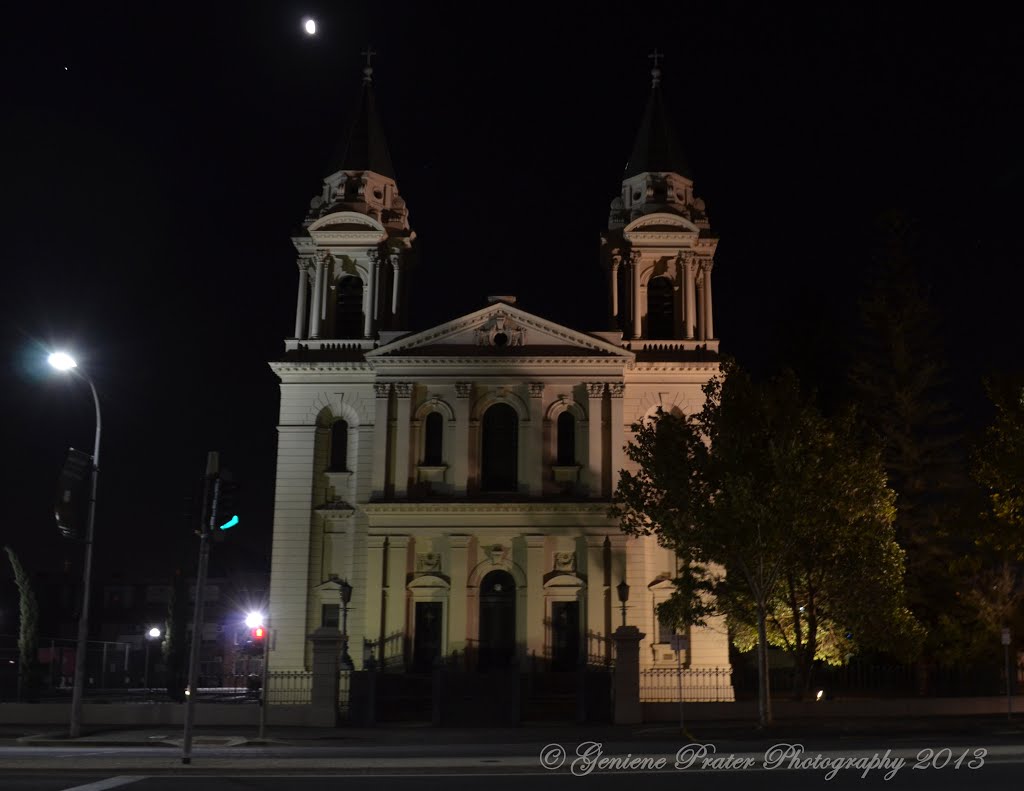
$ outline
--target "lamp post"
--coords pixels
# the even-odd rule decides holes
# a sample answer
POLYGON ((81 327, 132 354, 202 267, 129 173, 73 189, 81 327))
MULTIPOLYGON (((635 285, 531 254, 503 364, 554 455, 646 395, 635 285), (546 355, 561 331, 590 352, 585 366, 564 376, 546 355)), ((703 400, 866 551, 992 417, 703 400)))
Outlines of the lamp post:
POLYGON ((341 669, 350 671, 354 669, 353 663, 349 653, 347 626, 347 615, 353 588, 345 579, 338 582, 342 609, 342 653, 340 661, 341 669))
POLYGON ((150 647, 151 643, 161 637, 161 630, 156 627, 151 627, 146 634, 145 658, 144 681, 144 685, 148 692, 150 688, 149 681, 149 669, 150 647))
POLYGON ((619 601, 620 601, 622 617, 622 626, 626 627, 626 605, 629 595, 629 586, 623 579, 616 588, 619 601))
POLYGON ((82 701, 85 679, 85 665, 87 645, 93 547, 100 452, 101 428, 101 418, 100 403, 95 386, 91 378, 79 369, 75 360, 68 353, 58 351, 49 355, 48 362, 55 369, 62 372, 74 372, 88 383, 94 402, 96 418, 95 434, 91 470, 90 492, 85 542, 81 612, 79 617, 69 736, 74 739, 80 736, 81 728, 82 701))

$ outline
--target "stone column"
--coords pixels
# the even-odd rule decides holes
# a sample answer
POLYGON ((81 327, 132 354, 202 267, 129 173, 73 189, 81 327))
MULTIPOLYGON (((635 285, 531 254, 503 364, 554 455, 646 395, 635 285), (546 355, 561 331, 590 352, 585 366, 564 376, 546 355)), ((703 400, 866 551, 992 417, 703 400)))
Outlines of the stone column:
POLYGON ((638 724, 643 721, 639 680, 639 643, 646 635, 642 633, 634 626, 621 626, 613 633, 616 644, 616 661, 613 682, 614 724, 638 724))
POLYGON ((632 316, 633 338, 642 338, 642 310, 641 287, 641 259, 638 252, 632 252, 631 259, 633 292, 632 297, 632 306, 633 312, 632 316))
POLYGON ((386 586, 385 605, 385 641, 383 663, 387 667, 403 664, 407 655, 407 646, 408 632, 406 620, 407 604, 406 580, 410 570, 408 560, 410 537, 403 535, 390 535, 388 539, 387 558, 387 572, 383 581, 386 586))
POLYGON ((394 384, 397 401, 396 430, 396 437, 394 453, 395 478, 394 487, 396 497, 405 497, 408 491, 411 423, 410 415, 413 384, 406 382, 394 384))
POLYGON ((295 328, 295 339, 302 339, 306 338, 308 294, 308 274, 306 269, 305 262, 301 262, 299 266, 298 292, 297 297, 295 328))
POLYGON ((453 471, 453 488, 455 494, 464 496, 467 492, 468 478, 470 402, 470 396, 472 385, 468 382, 458 382, 454 385, 456 390, 455 415, 455 446, 449 457, 452 461, 453 471))
POLYGON ((392 307, 391 312, 393 316, 397 316, 398 303, 399 299, 400 277, 401 271, 398 258, 396 255, 392 262, 393 270, 392 307))
POLYGON ((588 416, 587 420, 588 436, 587 467, 587 483, 590 497, 597 498, 602 497, 603 469, 603 405, 605 385, 603 382, 586 382, 588 397, 588 416))
POLYGON ((375 313, 374 307, 376 300, 376 281, 377 269, 375 264, 374 255, 367 261, 368 277, 368 286, 364 291, 365 296, 364 305, 364 338, 371 338, 373 333, 375 313))
POLYGON ((588 659, 607 661, 611 658, 608 651, 606 641, 610 638, 607 627, 608 617, 606 604, 607 596, 605 581, 604 558, 605 535, 589 535, 585 537, 586 544, 585 572, 587 581, 586 600, 586 632, 588 637, 601 639, 587 639, 588 659))
POLYGON ((610 415, 609 438, 611 445, 611 458, 610 485, 613 492, 617 488, 619 477, 619 472, 625 468, 625 456, 624 449, 626 428, 624 424, 624 409, 623 405, 624 383, 620 382, 610 382, 608 386, 610 401, 610 415))
POLYGON ((699 309, 697 316, 697 339, 702 340, 706 339, 705 330, 706 305, 704 299, 703 278, 697 280, 696 284, 697 292, 697 302, 699 309))
POLYGON ((712 300, 711 273, 711 265, 709 260, 704 271, 704 313, 705 335, 705 339, 714 339, 713 315, 712 300))
POLYGON ((546 536, 541 534, 523 536, 526 549, 526 571, 527 577, 526 590, 526 634, 521 636, 525 645, 525 660, 535 653, 537 657, 544 657, 544 642, 549 627, 544 622, 546 618, 543 585, 543 578, 546 571, 544 560, 544 551, 546 536))
POLYGON ((685 339, 694 339, 694 327, 696 323, 695 288, 693 265, 693 259, 688 257, 684 259, 685 308, 685 339))
POLYGON ((320 627, 307 636, 313 646, 311 708, 317 725, 333 727, 337 724, 339 681, 339 661, 342 638, 340 631, 335 627, 320 627))
POLYGON ((611 275, 610 289, 611 297, 611 310, 613 318, 617 318, 619 314, 618 272, 622 257, 615 253, 612 258, 610 271, 611 275))
POLYGON ((441 570, 448 573, 450 580, 450 591, 448 601, 448 651, 457 651, 461 655, 465 654, 467 643, 467 599, 466 595, 469 569, 467 551, 471 537, 467 535, 449 535, 448 540, 450 551, 450 568, 441 570))
POLYGON ((323 255, 317 255, 314 272, 314 286, 313 297, 310 308, 311 319, 310 334, 310 338, 316 339, 320 337, 321 327, 321 308, 323 285, 323 277, 325 261, 323 255))
POLYGON ((389 413, 390 383, 374 383, 375 397, 375 413, 371 499, 376 499, 384 497, 386 493, 387 471, 387 450, 389 433, 388 419, 389 413))
POLYGON ((544 457, 543 438, 543 416, 542 412, 544 385, 538 382, 530 382, 529 386, 529 415, 528 438, 520 467, 525 463, 527 491, 529 495, 537 497, 541 496, 543 492, 543 473, 546 466, 544 457))

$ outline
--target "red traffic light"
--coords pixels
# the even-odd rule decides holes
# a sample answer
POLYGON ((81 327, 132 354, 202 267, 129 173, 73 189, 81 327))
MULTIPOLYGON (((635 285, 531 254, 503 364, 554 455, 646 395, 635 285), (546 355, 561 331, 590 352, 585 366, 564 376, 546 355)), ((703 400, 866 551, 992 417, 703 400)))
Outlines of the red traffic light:
POLYGON ((266 632, 264 627, 258 626, 251 629, 251 636, 253 640, 264 640, 266 632))

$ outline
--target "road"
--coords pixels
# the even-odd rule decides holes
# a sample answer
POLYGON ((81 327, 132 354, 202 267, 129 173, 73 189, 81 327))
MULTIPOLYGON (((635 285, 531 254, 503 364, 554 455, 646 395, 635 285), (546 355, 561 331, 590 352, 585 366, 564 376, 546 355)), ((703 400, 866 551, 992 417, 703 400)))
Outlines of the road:
POLYGON ((921 771, 904 770, 888 781, 880 771, 863 778, 856 771, 840 771, 833 780, 826 780, 823 772, 811 770, 666 771, 649 773, 599 773, 580 779, 566 772, 503 774, 499 768, 488 771, 437 772, 415 775, 335 773, 297 776, 291 773, 211 774, 198 770, 187 775, 126 775, 63 773, 58 776, 38 774, 0 775, 0 783, 6 791, 105 791, 116 788, 134 791, 273 791, 284 789, 291 791, 367 791, 385 789, 392 791, 461 791, 486 787, 487 791, 552 791, 577 787, 605 791, 621 791, 631 778, 646 791, 680 791, 684 789, 727 791, 776 788, 791 791, 831 788, 849 789, 876 788, 928 789, 935 791, 970 789, 1001 791, 1021 787, 1024 782, 1024 764, 1004 762, 969 771, 948 769, 921 771))

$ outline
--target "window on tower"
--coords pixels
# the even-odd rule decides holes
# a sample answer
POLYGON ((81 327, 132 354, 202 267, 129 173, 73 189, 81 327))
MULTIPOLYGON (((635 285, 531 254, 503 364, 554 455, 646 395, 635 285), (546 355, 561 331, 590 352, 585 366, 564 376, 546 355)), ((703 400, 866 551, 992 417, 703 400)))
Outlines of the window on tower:
POLYGON ((557 448, 556 463, 560 466, 575 465, 575 418, 570 412, 564 411, 557 417, 557 448))
POLYGON ((364 334, 363 283, 359 277, 347 276, 340 279, 336 288, 335 321, 335 338, 362 338, 364 334))
POLYGON ((443 462, 443 435, 444 421, 440 412, 431 412, 425 419, 424 465, 431 466, 441 466, 443 462))
POLYGON ((674 338, 674 293, 671 280, 666 277, 656 277, 649 281, 647 287, 647 338, 674 338))
POLYGON ((332 424, 331 431, 330 454, 330 470, 334 472, 348 471, 347 459, 348 453, 348 423, 344 420, 338 420, 332 424))

